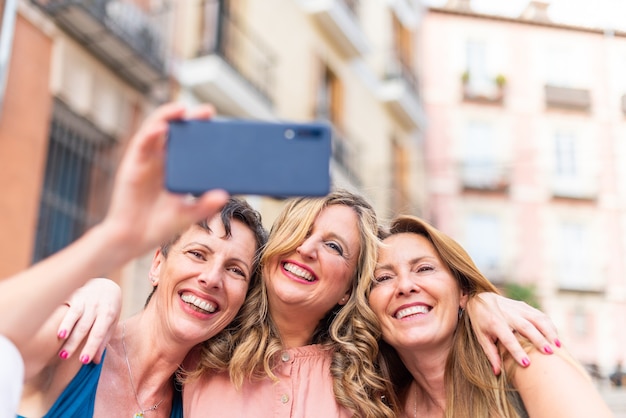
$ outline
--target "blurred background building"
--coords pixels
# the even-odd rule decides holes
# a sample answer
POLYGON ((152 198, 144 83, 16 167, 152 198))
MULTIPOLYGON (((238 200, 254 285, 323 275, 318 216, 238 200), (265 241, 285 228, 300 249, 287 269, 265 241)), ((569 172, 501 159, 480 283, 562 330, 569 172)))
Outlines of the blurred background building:
MULTIPOLYGON (((495 11, 485 8, 485 0, 15 0, 2 0, 0 39, 0 243, 0 277, 7 276, 67 245, 105 214, 116 165, 128 139, 151 108, 170 99, 189 103, 212 102, 221 116, 262 120, 327 121, 333 126, 332 185, 361 192, 373 203, 383 221, 400 212, 422 216, 463 243, 486 275, 510 295, 537 305, 552 317, 564 342, 576 357, 605 375, 626 355, 626 335, 620 332, 620 323, 626 316, 626 43, 625 27, 560 20, 553 12, 565 3, 521 0, 495 3, 495 11)), ((139 310, 148 291, 147 272, 152 253, 109 275, 122 280, 126 314, 139 310)), ((283 202, 275 199, 250 197, 269 227, 283 202)))

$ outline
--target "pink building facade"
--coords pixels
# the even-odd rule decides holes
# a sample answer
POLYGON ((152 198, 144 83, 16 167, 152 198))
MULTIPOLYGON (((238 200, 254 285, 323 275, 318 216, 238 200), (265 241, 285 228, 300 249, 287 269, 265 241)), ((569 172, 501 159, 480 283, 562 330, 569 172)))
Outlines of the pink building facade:
POLYGON ((518 18, 491 16, 472 12, 463 1, 454 6, 429 9, 421 26, 420 71, 424 105, 428 119, 424 153, 427 185, 425 217, 464 244, 478 265, 493 282, 505 287, 518 283, 533 290, 542 309, 551 316, 567 349, 582 363, 598 365, 605 376, 620 361, 626 361, 626 333, 622 332, 626 314, 626 85, 626 33, 601 31, 552 23, 545 13, 525 14, 518 18))

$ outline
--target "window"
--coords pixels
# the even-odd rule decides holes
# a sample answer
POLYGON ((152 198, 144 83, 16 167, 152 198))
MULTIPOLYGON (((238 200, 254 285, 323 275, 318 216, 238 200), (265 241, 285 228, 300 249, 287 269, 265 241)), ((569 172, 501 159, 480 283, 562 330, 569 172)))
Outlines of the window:
POLYGON ((409 151, 396 140, 392 141, 392 209, 394 213, 403 213, 410 209, 409 188, 409 151))
POLYGON ((343 93, 343 89, 340 81, 332 70, 327 66, 323 64, 322 70, 317 92, 316 102, 316 117, 328 120, 336 127, 341 128, 342 124, 343 93))
POLYGON ((576 87, 582 83, 583 74, 582 60, 570 49, 562 47, 553 47, 548 50, 546 60, 546 80, 548 85, 563 87, 576 87))
POLYGON ((487 278, 494 282, 498 282, 502 281, 502 251, 503 245, 501 220, 495 215, 484 213, 475 213, 468 216, 466 222, 465 247, 477 266, 487 278))
POLYGON ((47 159, 39 212, 33 261, 38 261, 60 250, 78 238, 85 230, 103 217, 107 207, 114 169, 109 156, 113 149, 113 141, 84 119, 76 115, 57 99, 54 106, 53 119, 51 123, 47 159))
POLYGON ((554 157, 553 180, 553 191, 556 196, 575 197, 579 195, 584 191, 580 188, 583 186, 581 171, 579 161, 579 143, 574 133, 570 132, 557 131, 554 135, 554 157))
POLYGON ((591 275, 590 260, 591 249, 589 247, 590 238, 588 235, 587 227, 581 223, 571 221, 560 223, 558 231, 559 242, 557 248, 557 274, 560 288, 567 290, 598 290, 591 275))
POLYGON ((499 166, 495 153, 495 147, 492 127, 488 123, 477 121, 471 121, 466 126, 466 131, 463 145, 462 166, 462 177, 464 186, 468 188, 487 189, 499 189, 503 184, 502 167, 499 166))

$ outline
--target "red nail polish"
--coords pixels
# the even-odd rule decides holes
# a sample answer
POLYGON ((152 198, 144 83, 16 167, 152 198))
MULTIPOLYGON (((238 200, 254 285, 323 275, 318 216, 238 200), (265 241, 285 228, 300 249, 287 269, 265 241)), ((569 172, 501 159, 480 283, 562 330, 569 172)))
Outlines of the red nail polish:
POLYGON ((67 359, 69 355, 69 353, 65 350, 61 350, 59 353, 59 357, 62 359, 67 359))
POLYGON ((81 363, 85 364, 89 363, 89 356, 87 355, 82 355, 80 358, 81 363))
POLYGON ((64 330, 60 330, 57 335, 59 339, 65 339, 67 335, 67 330, 63 329, 64 330))
POLYGON ((551 347, 549 346, 545 346, 544 348, 544 352, 548 354, 553 354, 553 351, 551 347))
POLYGON ((523 360, 522 358, 522 364, 524 367, 528 367, 530 364, 530 360, 528 358, 524 358, 523 360))
POLYGON ((556 339, 555 341, 555 345, 560 348, 561 347, 561 343, 559 339, 556 339))

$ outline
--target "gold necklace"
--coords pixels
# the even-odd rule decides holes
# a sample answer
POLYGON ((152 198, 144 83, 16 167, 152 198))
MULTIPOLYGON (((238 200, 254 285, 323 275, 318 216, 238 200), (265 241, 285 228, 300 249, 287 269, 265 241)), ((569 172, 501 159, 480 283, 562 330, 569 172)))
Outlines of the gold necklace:
POLYGON ((125 341, 125 334, 126 324, 124 321, 122 332, 122 343, 125 361, 127 366, 131 387, 133 391, 136 401, 138 407, 140 411, 134 414, 132 418, 142 418, 146 412, 152 411, 156 410, 165 398, 163 398, 157 403, 150 407, 146 409, 141 407, 136 389, 134 385, 134 381, 131 368, 129 362, 125 341))

